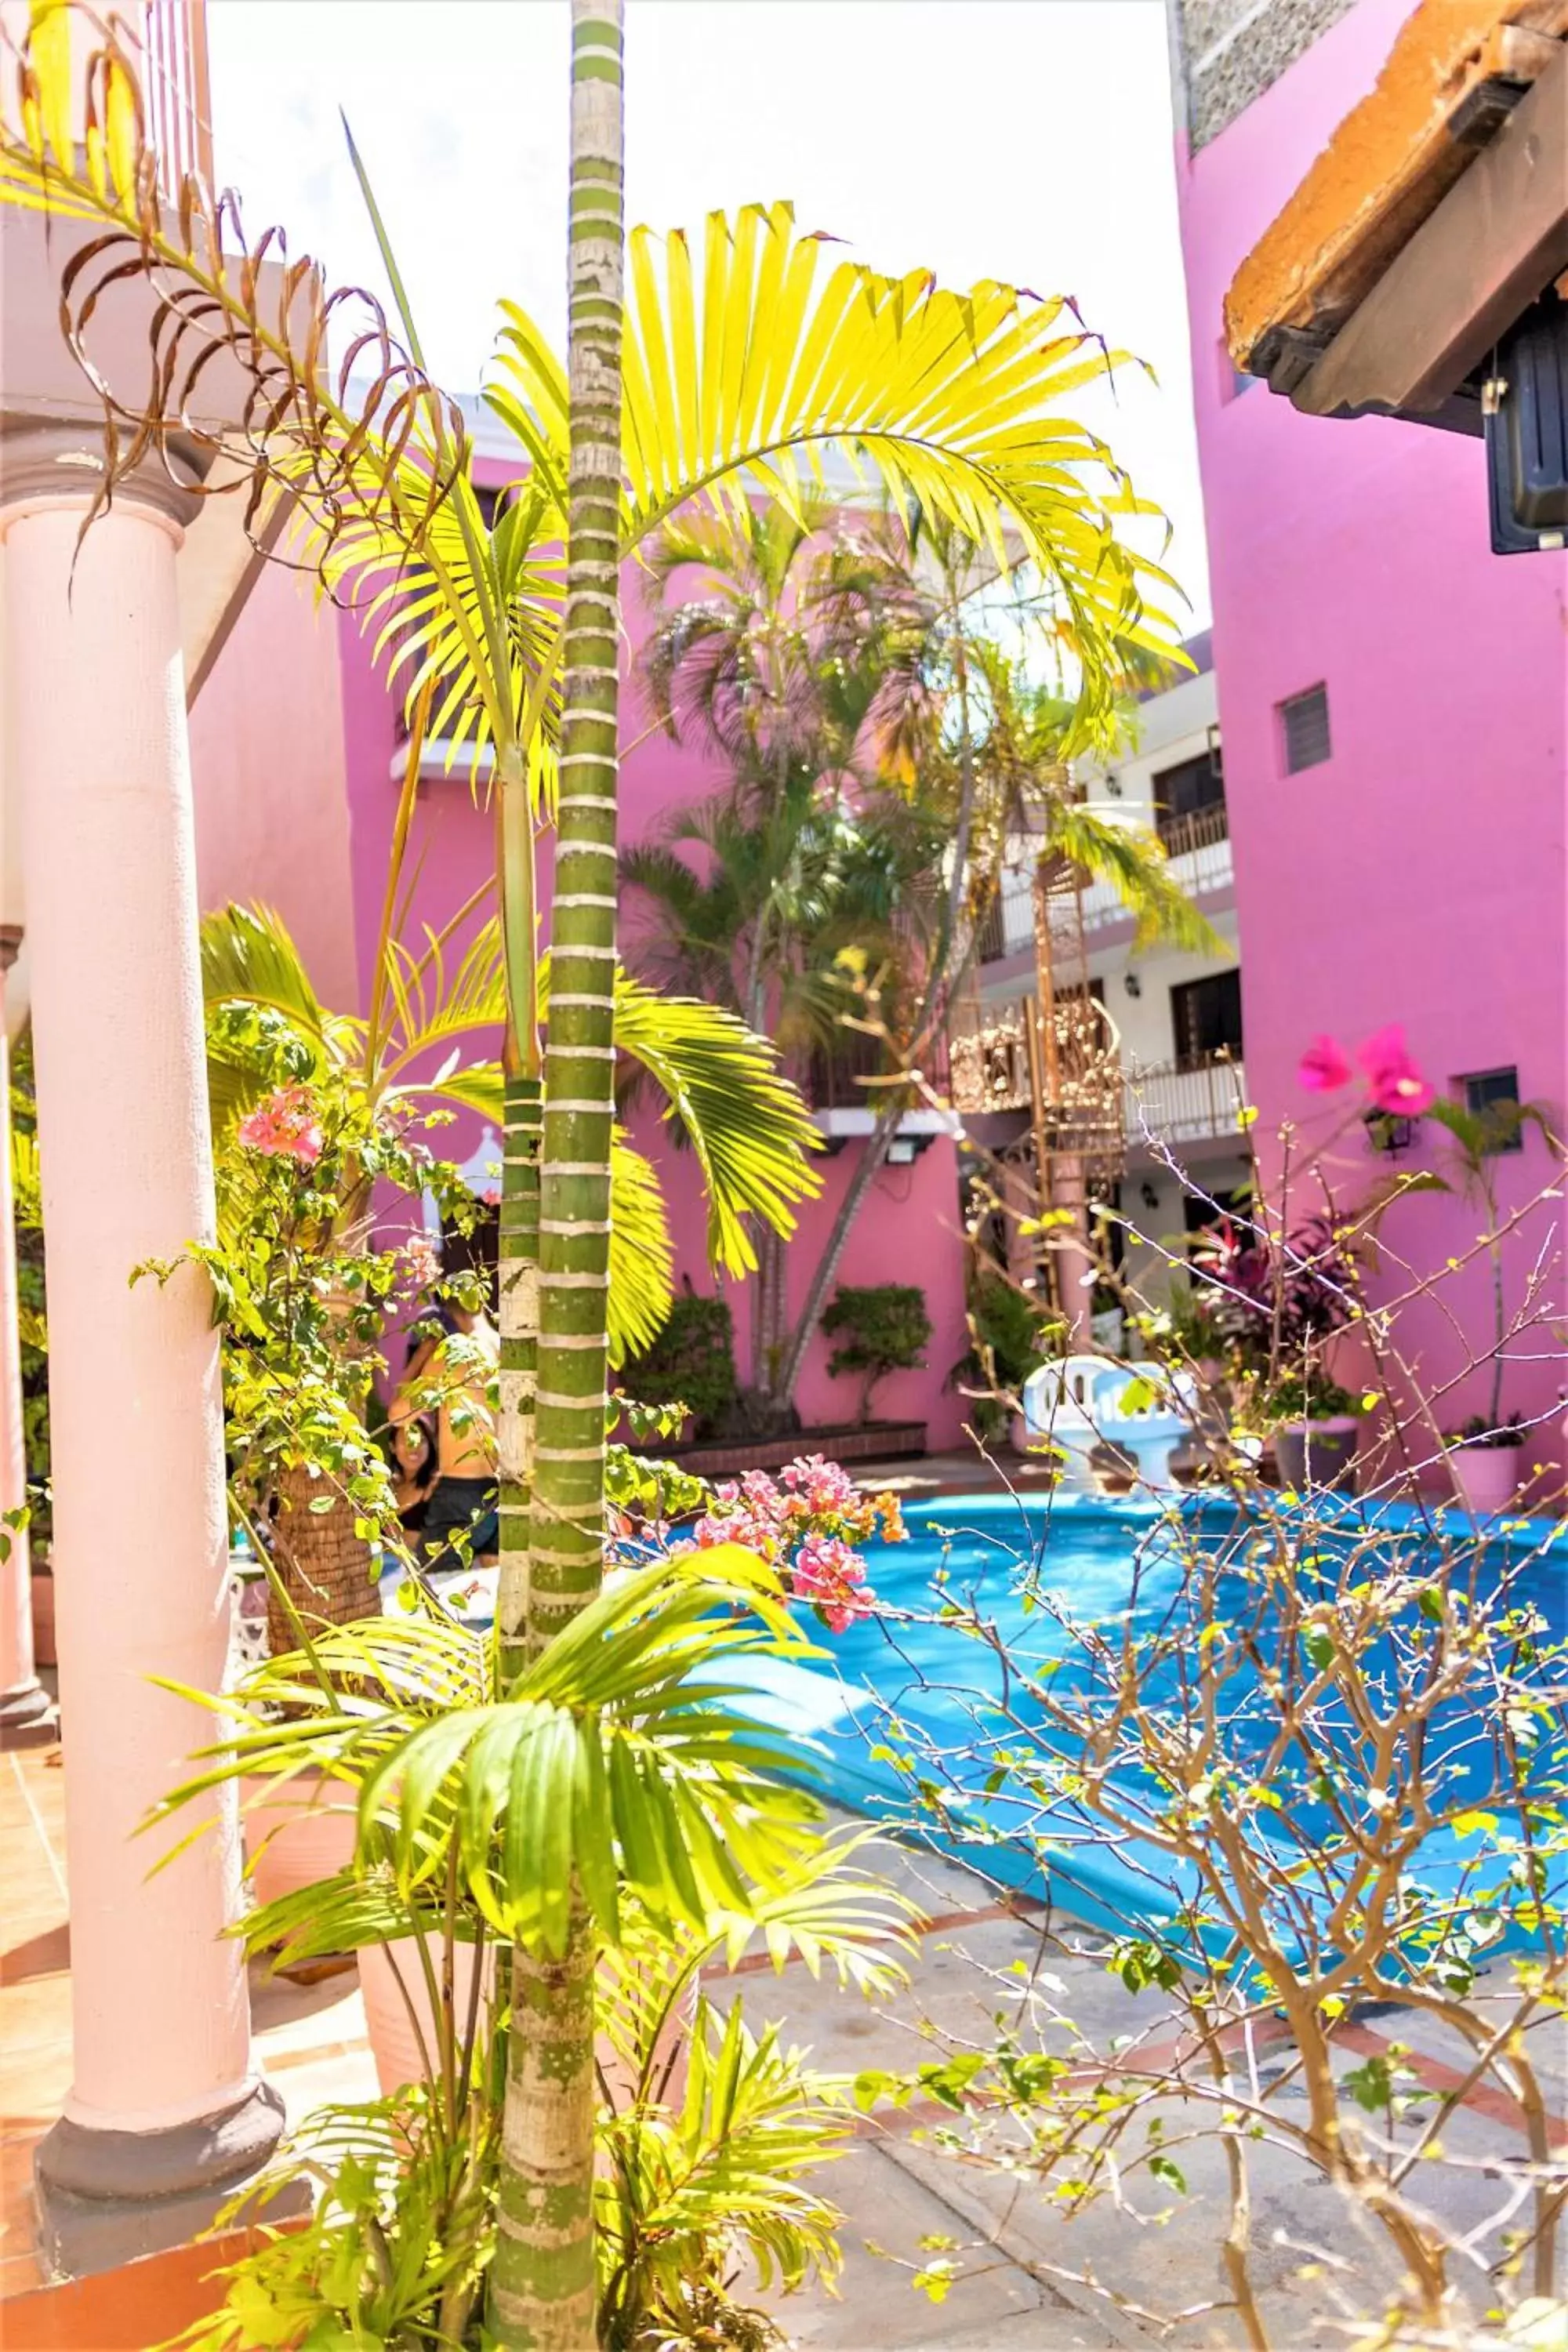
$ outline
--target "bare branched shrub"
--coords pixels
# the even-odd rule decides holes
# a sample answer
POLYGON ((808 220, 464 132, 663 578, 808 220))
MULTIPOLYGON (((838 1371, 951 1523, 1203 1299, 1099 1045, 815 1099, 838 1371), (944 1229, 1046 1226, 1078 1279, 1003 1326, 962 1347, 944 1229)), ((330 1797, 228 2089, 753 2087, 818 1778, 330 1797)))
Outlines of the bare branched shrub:
MULTIPOLYGON (((1202 1246, 1168 1244, 1171 1299, 1139 1297, 1103 1254, 1093 1278, 1116 1289, 1139 1379, 1188 1404, 1190 1494, 1138 1492, 1086 1520, 1075 1502, 1048 1498, 953 1540, 932 1604, 888 1618, 883 1741, 942 1847, 1051 1906, 1025 1981, 990 1979, 991 2038, 930 2030, 942 2053, 901 2083, 905 2096, 934 2099, 927 2141, 996 2187, 984 2210, 993 2243, 1000 2201, 1008 2255, 1186 2342, 1219 2347, 1561 2345, 1568 2327, 1562 2244, 1568 2194, 1568 1528, 1542 1517, 1479 1521, 1447 1491, 1453 1392, 1505 1359, 1563 1358, 1554 1178, 1436 1271, 1403 1256, 1397 1201, 1421 1181, 1380 1185, 1354 1207, 1343 1166, 1285 1136, 1274 1181, 1202 1246), (1268 1447, 1279 1427, 1351 1398, 1378 1426, 1361 1455, 1361 1494, 1274 1487, 1268 1447), (1213 2294, 1161 2309, 1154 2223, 1191 2236, 1191 2197, 1221 2206, 1213 2294), (1473 1261, 1510 1268, 1495 1330, 1477 1332, 1448 1294, 1473 1261), (1433 1379, 1405 1336, 1413 1306, 1450 1337, 1447 1369, 1433 1379), (1099 2261, 1075 2254, 1073 2225, 1097 2211, 1125 2231, 1126 2261, 1107 2264, 1103 2225, 1079 2231, 1099 2261), (1107 2005, 1102 1969, 1129 1996, 1107 2005)), ((972 1231, 992 1242, 985 1276, 1040 1296, 1019 1262, 1048 1242, 1002 1171, 978 1159, 972 1231)), ((979 1334, 968 1387, 1012 1416, 1026 1396, 989 1378, 979 1334)))

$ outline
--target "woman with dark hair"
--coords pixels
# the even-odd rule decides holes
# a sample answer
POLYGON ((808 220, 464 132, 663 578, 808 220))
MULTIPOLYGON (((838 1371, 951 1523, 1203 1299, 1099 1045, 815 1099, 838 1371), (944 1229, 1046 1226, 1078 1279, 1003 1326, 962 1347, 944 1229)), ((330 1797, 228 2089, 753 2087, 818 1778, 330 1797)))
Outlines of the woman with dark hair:
MULTIPOLYGON (((499 1337, 488 1306, 474 1311, 446 1299, 421 1317, 410 1332, 411 1352, 398 1395, 389 1408, 395 1443, 421 1417, 420 1392, 438 1383, 443 1391, 436 1412, 434 1477, 423 1505, 422 1547, 426 1569, 457 1568, 466 1564, 452 1539, 463 1535, 473 1560, 492 1560, 499 1549, 498 1495, 489 1384, 499 1365, 499 1337), (437 1381, 453 1339, 464 1342, 451 1379, 437 1381)), ((440 1258, 445 1277, 476 1272, 489 1276, 487 1287, 493 1297, 495 1260, 493 1218, 469 1234, 444 1234, 440 1258)))

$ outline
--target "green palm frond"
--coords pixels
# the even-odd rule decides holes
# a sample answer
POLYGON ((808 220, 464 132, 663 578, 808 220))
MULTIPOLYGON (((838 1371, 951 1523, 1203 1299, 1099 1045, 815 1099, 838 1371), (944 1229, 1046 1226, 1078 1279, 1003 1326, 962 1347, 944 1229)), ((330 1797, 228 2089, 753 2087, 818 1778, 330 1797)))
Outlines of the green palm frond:
POLYGON ((902 1959, 913 1947, 916 1907, 887 1882, 856 1866, 862 1851, 877 1843, 875 1832, 860 1830, 822 1836, 771 1888, 752 1892, 743 1911, 717 1909, 701 1926, 656 1937, 635 1935, 602 1961, 599 1990, 601 2027, 640 2096, 654 2094, 672 2020, 679 2013, 688 1987, 713 1964, 731 1970, 756 1949, 777 1969, 798 1959, 818 1979, 825 1971, 866 1995, 892 1993, 906 1979, 902 1959))
POLYGON ((820 1807, 781 1777, 801 1764, 790 1744, 736 1710, 725 1666, 759 1651, 798 1661, 816 1654, 786 1609, 778 1570, 735 1546, 659 1560, 615 1582, 561 1633, 500 1702, 489 1698, 490 1645, 433 1615, 334 1628, 305 1654, 271 1662, 219 1706, 227 1725, 221 1742, 197 1753, 197 1770, 149 1816, 150 1828, 228 1779, 320 1771, 357 1791, 360 1872, 380 1872, 411 1911, 437 1900, 455 1849, 468 1896, 496 1932, 553 1954, 564 1950, 579 1895, 607 1945, 622 1938, 624 1894, 654 1923, 700 1927, 717 1913, 744 1909, 748 1885, 778 1886, 814 1841, 820 1807))
MULTIPOLYGON (((447 1915, 439 1901, 411 1902, 397 1888, 389 1871, 346 1871, 245 1912, 231 1932, 243 1939, 248 1955, 265 1955, 273 1973, 283 1973, 334 1953, 353 1952, 417 1934, 439 1939, 447 1929, 447 1915)), ((454 1906, 449 1920, 456 1941, 473 1943, 477 1930, 471 1913, 454 1906)))
POLYGON ((737 1276, 753 1269, 757 1260, 742 1218, 752 1213, 784 1234, 795 1230, 794 1207, 821 1189, 805 1154, 816 1146, 816 1133, 798 1090, 780 1073, 773 1048, 720 1006, 659 995, 623 972, 616 979, 615 1034, 617 1046, 647 1069, 668 1099, 667 1117, 679 1118, 701 1164, 708 1194, 710 1259, 737 1276))
POLYGON ((610 1233, 606 1322, 610 1362, 616 1367, 651 1345, 668 1316, 673 1292, 674 1252, 658 1178, 647 1160, 631 1145, 617 1124, 613 1132, 610 1155, 610 1233))
POLYGON ((241 1002, 268 1008, 282 1015, 304 1040, 325 1047, 330 1020, 317 996, 301 957, 280 915, 259 903, 248 905, 231 904, 203 918, 200 929, 200 953, 204 998, 208 1008, 241 1002))
MULTIPOLYGON (((1059 593, 1081 677, 1079 728, 1084 742, 1110 740, 1131 646, 1170 652, 1176 635, 1163 614, 1144 608, 1143 587, 1172 584, 1116 537, 1121 519, 1152 511, 1134 497, 1102 440, 1061 411, 1065 399, 1124 362, 1081 329, 1069 305, 984 281, 963 296, 937 287, 928 272, 891 279, 852 262, 827 263, 822 240, 796 233, 791 206, 782 204, 709 215, 699 269, 687 235, 635 229, 628 242, 623 428, 625 546, 638 548, 696 495, 707 491, 738 510, 759 492, 798 517, 829 456, 860 472, 868 463, 906 521, 914 509, 944 517, 1010 570, 1007 531, 1059 593)), ((564 478, 564 403, 561 367, 527 315, 508 305, 489 400, 535 464, 564 478)))
POLYGON ((1214 955, 1226 952, 1225 941, 1172 876, 1163 846, 1152 830, 1100 819, 1080 804, 1062 800, 1054 804, 1046 833, 1052 852, 1072 861, 1114 889, 1136 923, 1136 944, 1143 947, 1159 940, 1198 953, 1214 955))
POLYGON ((430 520, 417 562, 373 525, 344 530, 333 548, 329 570, 332 586, 357 616, 376 660, 409 712, 427 682, 433 685, 428 737, 445 745, 448 770, 466 748, 473 769, 498 737, 520 733, 519 718, 537 699, 539 722, 532 735, 534 805, 552 805, 555 787, 554 753, 559 731, 560 684, 556 665, 563 578, 559 514, 544 501, 537 486, 519 483, 505 490, 494 525, 488 531, 471 477, 458 477, 448 501, 430 520), (497 671, 493 614, 505 629, 506 674, 497 671))
POLYGON ((602 2280, 601 2336, 607 2344, 689 2340, 679 2322, 698 2282, 721 2294, 738 2253, 750 2254, 764 2290, 777 2283, 788 2291, 816 2274, 830 2286, 841 2264, 837 2232, 843 2217, 807 2177, 847 2149, 849 2081, 816 2073, 770 2029, 753 2035, 737 2000, 725 2015, 702 2000, 693 2022, 685 2098, 678 2111, 640 2104, 604 2120, 599 2136, 605 2164, 595 2188, 602 2280))
POLYGON ((385 1059, 385 1076, 394 1079, 436 1052, 481 1033, 498 1032, 505 1019, 505 985, 499 919, 492 916, 482 923, 453 967, 449 959, 450 939, 426 927, 425 949, 417 954, 396 937, 389 937, 384 947, 387 993, 397 1018, 385 1059))
POLYGON ((41 1230, 42 1219, 41 1173, 37 1133, 12 1124, 10 1130, 11 1171, 13 1192, 12 1213, 16 1230, 41 1230))

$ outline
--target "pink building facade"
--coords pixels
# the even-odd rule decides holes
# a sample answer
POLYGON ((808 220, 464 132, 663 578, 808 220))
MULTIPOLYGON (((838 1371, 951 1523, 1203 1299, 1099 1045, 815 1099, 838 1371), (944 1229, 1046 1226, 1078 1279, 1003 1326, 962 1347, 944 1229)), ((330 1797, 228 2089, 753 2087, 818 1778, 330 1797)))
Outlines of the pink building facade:
MULTIPOLYGON (((258 898, 278 907, 297 940, 321 995, 333 1006, 360 1007, 367 1001, 395 816, 406 761, 395 705, 354 615, 315 604, 308 583, 275 569, 263 574, 191 714, 202 906, 258 898)), ((958 1441, 964 1403, 946 1384, 949 1369, 966 1350, 958 1164, 953 1141, 936 1137, 910 1162, 883 1168, 865 1198, 839 1272, 843 1283, 912 1282, 923 1288, 933 1329, 923 1370, 892 1375, 879 1388, 875 1409, 880 1419, 925 1421, 933 1448, 958 1441)), ((445 774, 427 751, 408 855, 410 936, 447 921, 494 872, 493 819, 470 787, 466 754, 445 774)), ((622 841, 644 838, 669 809, 712 793, 723 780, 701 756, 655 730, 633 683, 623 699, 622 841)), ((705 1206, 691 1155, 664 1146, 654 1114, 634 1122, 635 1139, 658 1165, 676 1253, 676 1274, 706 1293, 715 1286, 705 1251, 705 1206)), ((818 1161, 822 1196, 804 1206, 789 1266, 792 1298, 801 1298, 861 1146, 852 1139, 818 1161)), ((827 1374, 828 1344, 814 1340, 796 1398, 806 1426, 854 1420, 859 1382, 827 1374)), ((750 1284, 728 1286, 741 1377, 749 1362, 750 1284)), ((648 625, 637 575, 627 573, 626 623, 634 649, 648 625)), ((441 1149, 462 1162, 483 1142, 477 1119, 441 1138, 441 1149)), ((480 459, 479 479, 496 486, 512 478, 511 465, 480 459)), ((635 965, 635 915, 628 909, 623 949, 635 965)), ((542 859, 542 898, 548 908, 548 850, 542 859)))
MULTIPOLYGON (((1302 1093, 1296 1064, 1314 1032, 1354 1042, 1394 1020, 1437 1087, 1463 1100, 1489 1086, 1568 1111, 1566 820, 1568 814, 1568 556, 1493 557, 1489 547, 1484 455, 1479 441, 1385 419, 1317 421, 1233 372, 1222 341, 1222 300, 1233 275, 1344 115, 1373 83, 1411 0, 1276 0, 1250 12, 1173 0, 1177 70, 1178 176, 1242 961, 1248 1082, 1264 1139, 1292 1118, 1308 1142, 1336 1122, 1341 1099, 1302 1093)), ((1444 1280, 1441 1303, 1402 1312, 1398 1341, 1451 1429, 1486 1403, 1485 1376, 1455 1377, 1491 1328, 1487 1267, 1477 1260, 1444 1280)), ((1425 1275, 1475 1249, 1477 1209, 1433 1193, 1399 1205, 1387 1221, 1384 1296, 1425 1275)), ((1503 1409, 1539 1423, 1526 1459, 1561 1462, 1562 1323, 1510 1348, 1503 1409)), ((1394 1160, 1356 1132, 1333 1148, 1329 1163, 1339 1198, 1353 1203, 1394 1170, 1443 1165, 1430 1129, 1394 1160)), ((1527 1269, 1545 1251, 1557 1314, 1563 1309, 1561 1208, 1533 1211, 1507 1247, 1510 1307, 1523 1297, 1527 1269)), ((1534 1135, 1495 1163, 1504 1210, 1520 1210, 1557 1173, 1534 1135)))

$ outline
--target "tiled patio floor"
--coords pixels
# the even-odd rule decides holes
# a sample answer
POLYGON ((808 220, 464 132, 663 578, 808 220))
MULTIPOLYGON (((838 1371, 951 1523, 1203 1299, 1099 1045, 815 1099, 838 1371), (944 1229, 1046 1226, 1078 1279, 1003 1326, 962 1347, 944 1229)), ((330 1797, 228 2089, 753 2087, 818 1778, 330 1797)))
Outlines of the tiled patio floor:
MULTIPOLYGON (((32 2170, 35 2146, 58 2113, 70 2081, 69 1945, 63 1831, 64 1777, 58 1746, 0 1754, 0 2300, 44 2283, 37 2258, 32 2170)), ((253 1971, 252 2005, 258 2056, 293 2119, 327 2100, 374 2097, 376 2090, 356 1975, 352 1970, 308 1988, 268 1978, 253 1971)))
MULTIPOLYGON (((1181 2352, 1226 2352, 1242 2340, 1230 2314, 1205 2309, 1218 2294, 1225 2198, 1216 2146, 1184 2155, 1191 2195, 1164 2227, 1108 2201, 1068 2223, 1030 2179, 940 2150, 931 2134, 941 2110, 867 2121, 852 2150, 826 2178, 847 2217, 842 2294, 792 2298, 778 2311, 794 2344, 815 2352, 1099 2352, 1164 2343, 1181 2352), (942 2304, 913 2291, 910 2275, 930 2255, 921 2240, 952 2245, 962 2274, 942 2304), (1138 2312, 1193 2312, 1173 2333, 1157 2332, 1138 2312), (1115 2289, 1119 2305, 1069 2272, 1115 2289)), ((33 2149, 58 2111, 69 2082, 68 1940, 62 1840, 63 1777, 56 1748, 0 1756, 0 1885, 5 1897, 0 1958, 0 2297, 39 2284, 31 2181, 33 2149)), ((1042 1957, 1038 1917, 1010 1909, 973 1873, 915 1850, 886 1844, 881 1867, 910 1892, 929 1922, 907 1991, 879 2008, 814 1980, 803 1967, 747 1977, 748 2006, 835 2070, 907 2069, 931 2050, 931 2032, 987 2044, 1020 1979, 1042 1957)), ((1346 2335, 1323 2286, 1305 2279, 1312 2245, 1333 2247, 1369 2294, 1387 2268, 1333 2196, 1281 2151, 1260 2147, 1253 2156, 1257 2269, 1279 2342, 1294 2352, 1339 2352, 1346 2335)), ((259 2056, 294 2117, 329 2098, 372 2097, 375 2086, 356 1978, 352 1972, 303 1989, 258 1974, 252 1995, 259 2056)), ((1061 1983, 1057 2003, 1099 2047, 1112 2034, 1166 2032, 1158 1994, 1130 1998, 1096 1956, 1092 1937, 1060 1920, 1045 1962, 1061 1983)), ((1472 2223, 1497 2200, 1488 2164, 1522 2150, 1518 2113, 1495 2092, 1468 2105, 1445 2137, 1469 2167, 1452 2175, 1457 2219, 1472 2223)), ((1433 2086, 1453 2085, 1458 2051, 1405 2012, 1353 2029, 1346 2037, 1347 2064, 1406 2042, 1433 2086)), ((1539 2053, 1559 2115, 1568 2103, 1568 2051, 1557 2028, 1554 2048, 1539 2053)), ((1155 2100, 1173 2139, 1190 2121, 1174 2101, 1155 2100)))

